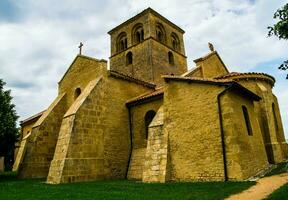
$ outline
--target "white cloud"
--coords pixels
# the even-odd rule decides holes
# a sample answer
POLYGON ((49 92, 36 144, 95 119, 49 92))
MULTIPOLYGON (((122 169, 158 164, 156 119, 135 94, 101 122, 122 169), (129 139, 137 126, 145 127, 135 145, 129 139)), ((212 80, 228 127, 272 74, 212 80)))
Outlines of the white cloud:
MULTIPOLYGON (((11 88, 17 110, 22 119, 46 108, 57 94, 57 83, 78 52, 78 45, 81 40, 84 44, 84 54, 94 57, 108 59, 110 52, 109 38, 107 31, 146 8, 151 7, 185 30, 185 43, 189 66, 192 68, 194 59, 208 52, 207 42, 211 41, 231 71, 252 71, 262 63, 284 59, 288 50, 287 43, 276 38, 267 38, 267 26, 273 23, 273 14, 276 9, 284 5, 285 1, 277 1, 259 0, 253 1, 245 0, 241 1, 237 0, 144 0, 134 0, 128 1, 120 0, 110 0, 106 1, 85 0, 81 1, 75 0, 47 0, 13 0, 12 2, 17 11, 13 16, 13 20, 8 19, 0 19, 0 75, 7 83, 7 87, 11 88)), ((286 87, 287 81, 281 81, 275 88, 275 92, 279 99, 286 131, 288 139, 288 116, 286 112, 288 104, 288 96, 283 93, 283 88, 286 87)), ((275 79, 279 80, 285 76, 278 74, 275 79)))

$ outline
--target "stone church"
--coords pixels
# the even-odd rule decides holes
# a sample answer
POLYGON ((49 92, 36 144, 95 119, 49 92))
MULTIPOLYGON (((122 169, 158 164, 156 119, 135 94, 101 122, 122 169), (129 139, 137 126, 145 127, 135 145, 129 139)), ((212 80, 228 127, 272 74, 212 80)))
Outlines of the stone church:
POLYGON ((278 101, 272 90, 276 80, 271 76, 263 73, 247 73, 229 72, 219 55, 210 43, 210 53, 195 60, 195 67, 188 71, 183 38, 184 30, 152 9, 148 8, 109 31, 111 45, 110 68, 106 60, 93 58, 78 54, 58 84, 58 95, 46 110, 21 122, 23 135, 13 170, 18 172, 20 178, 47 178, 46 182, 51 184, 108 179, 132 179, 147 182, 190 181, 212 181, 245 180, 268 168, 270 164, 282 162, 288 158, 288 146, 285 141, 278 101))

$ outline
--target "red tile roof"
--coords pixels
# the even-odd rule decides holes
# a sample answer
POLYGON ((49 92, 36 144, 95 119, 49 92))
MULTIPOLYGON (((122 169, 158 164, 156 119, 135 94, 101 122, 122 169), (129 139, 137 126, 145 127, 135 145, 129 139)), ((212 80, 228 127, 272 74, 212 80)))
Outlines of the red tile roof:
MULTIPOLYGON (((269 79, 272 83, 272 86, 275 82, 275 78, 274 77, 270 75, 265 73, 251 72, 244 73, 236 72, 232 72, 230 73, 229 73, 223 76, 216 77, 215 79, 222 80, 220 79, 225 79, 233 77, 254 78, 253 76, 262 76, 264 78, 265 78, 269 79)), ((256 78, 258 77, 254 77, 256 78)))
POLYGON ((32 121, 36 119, 36 118, 40 118, 42 115, 46 110, 42 111, 32 116, 21 121, 20 122, 21 126, 22 125, 30 121, 32 121))
POLYGON ((179 81, 183 80, 184 81, 199 82, 216 83, 229 83, 233 82, 233 81, 226 79, 219 79, 207 78, 191 77, 176 76, 164 75, 166 76, 162 76, 165 80, 169 80, 170 79, 175 80, 179 80, 179 81))
POLYGON ((126 104, 126 105, 130 105, 135 103, 138 102, 150 99, 151 98, 159 96, 159 97, 163 96, 164 92, 163 87, 159 87, 161 88, 158 88, 154 91, 143 94, 141 94, 141 95, 127 101, 126 104))
POLYGON ((109 70, 109 74, 114 77, 119 78, 133 82, 135 82, 135 83, 143 85, 147 87, 155 89, 156 85, 153 83, 138 79, 134 77, 118 72, 117 71, 109 70))

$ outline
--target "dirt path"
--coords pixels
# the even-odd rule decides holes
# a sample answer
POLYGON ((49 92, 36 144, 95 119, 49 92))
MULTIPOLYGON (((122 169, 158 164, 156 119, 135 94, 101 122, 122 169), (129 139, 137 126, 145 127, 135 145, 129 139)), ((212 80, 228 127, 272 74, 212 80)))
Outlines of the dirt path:
POLYGON ((238 194, 233 195, 225 199, 228 200, 261 200, 267 197, 274 191, 286 183, 288 183, 288 173, 283 173, 283 174, 267 177, 262 178, 257 181, 256 180, 257 184, 246 190, 238 194))

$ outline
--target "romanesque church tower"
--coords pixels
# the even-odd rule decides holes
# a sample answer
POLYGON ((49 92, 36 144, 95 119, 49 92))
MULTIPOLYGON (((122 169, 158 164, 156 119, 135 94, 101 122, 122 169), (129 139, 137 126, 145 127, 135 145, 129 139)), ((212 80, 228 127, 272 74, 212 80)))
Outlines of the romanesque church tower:
POLYGON ((133 77, 139 79, 160 84, 162 80, 161 75, 181 75, 187 71, 187 63, 185 54, 183 37, 184 31, 176 25, 171 22, 150 8, 148 8, 139 14, 109 31, 111 38, 111 46, 110 69, 133 77))

